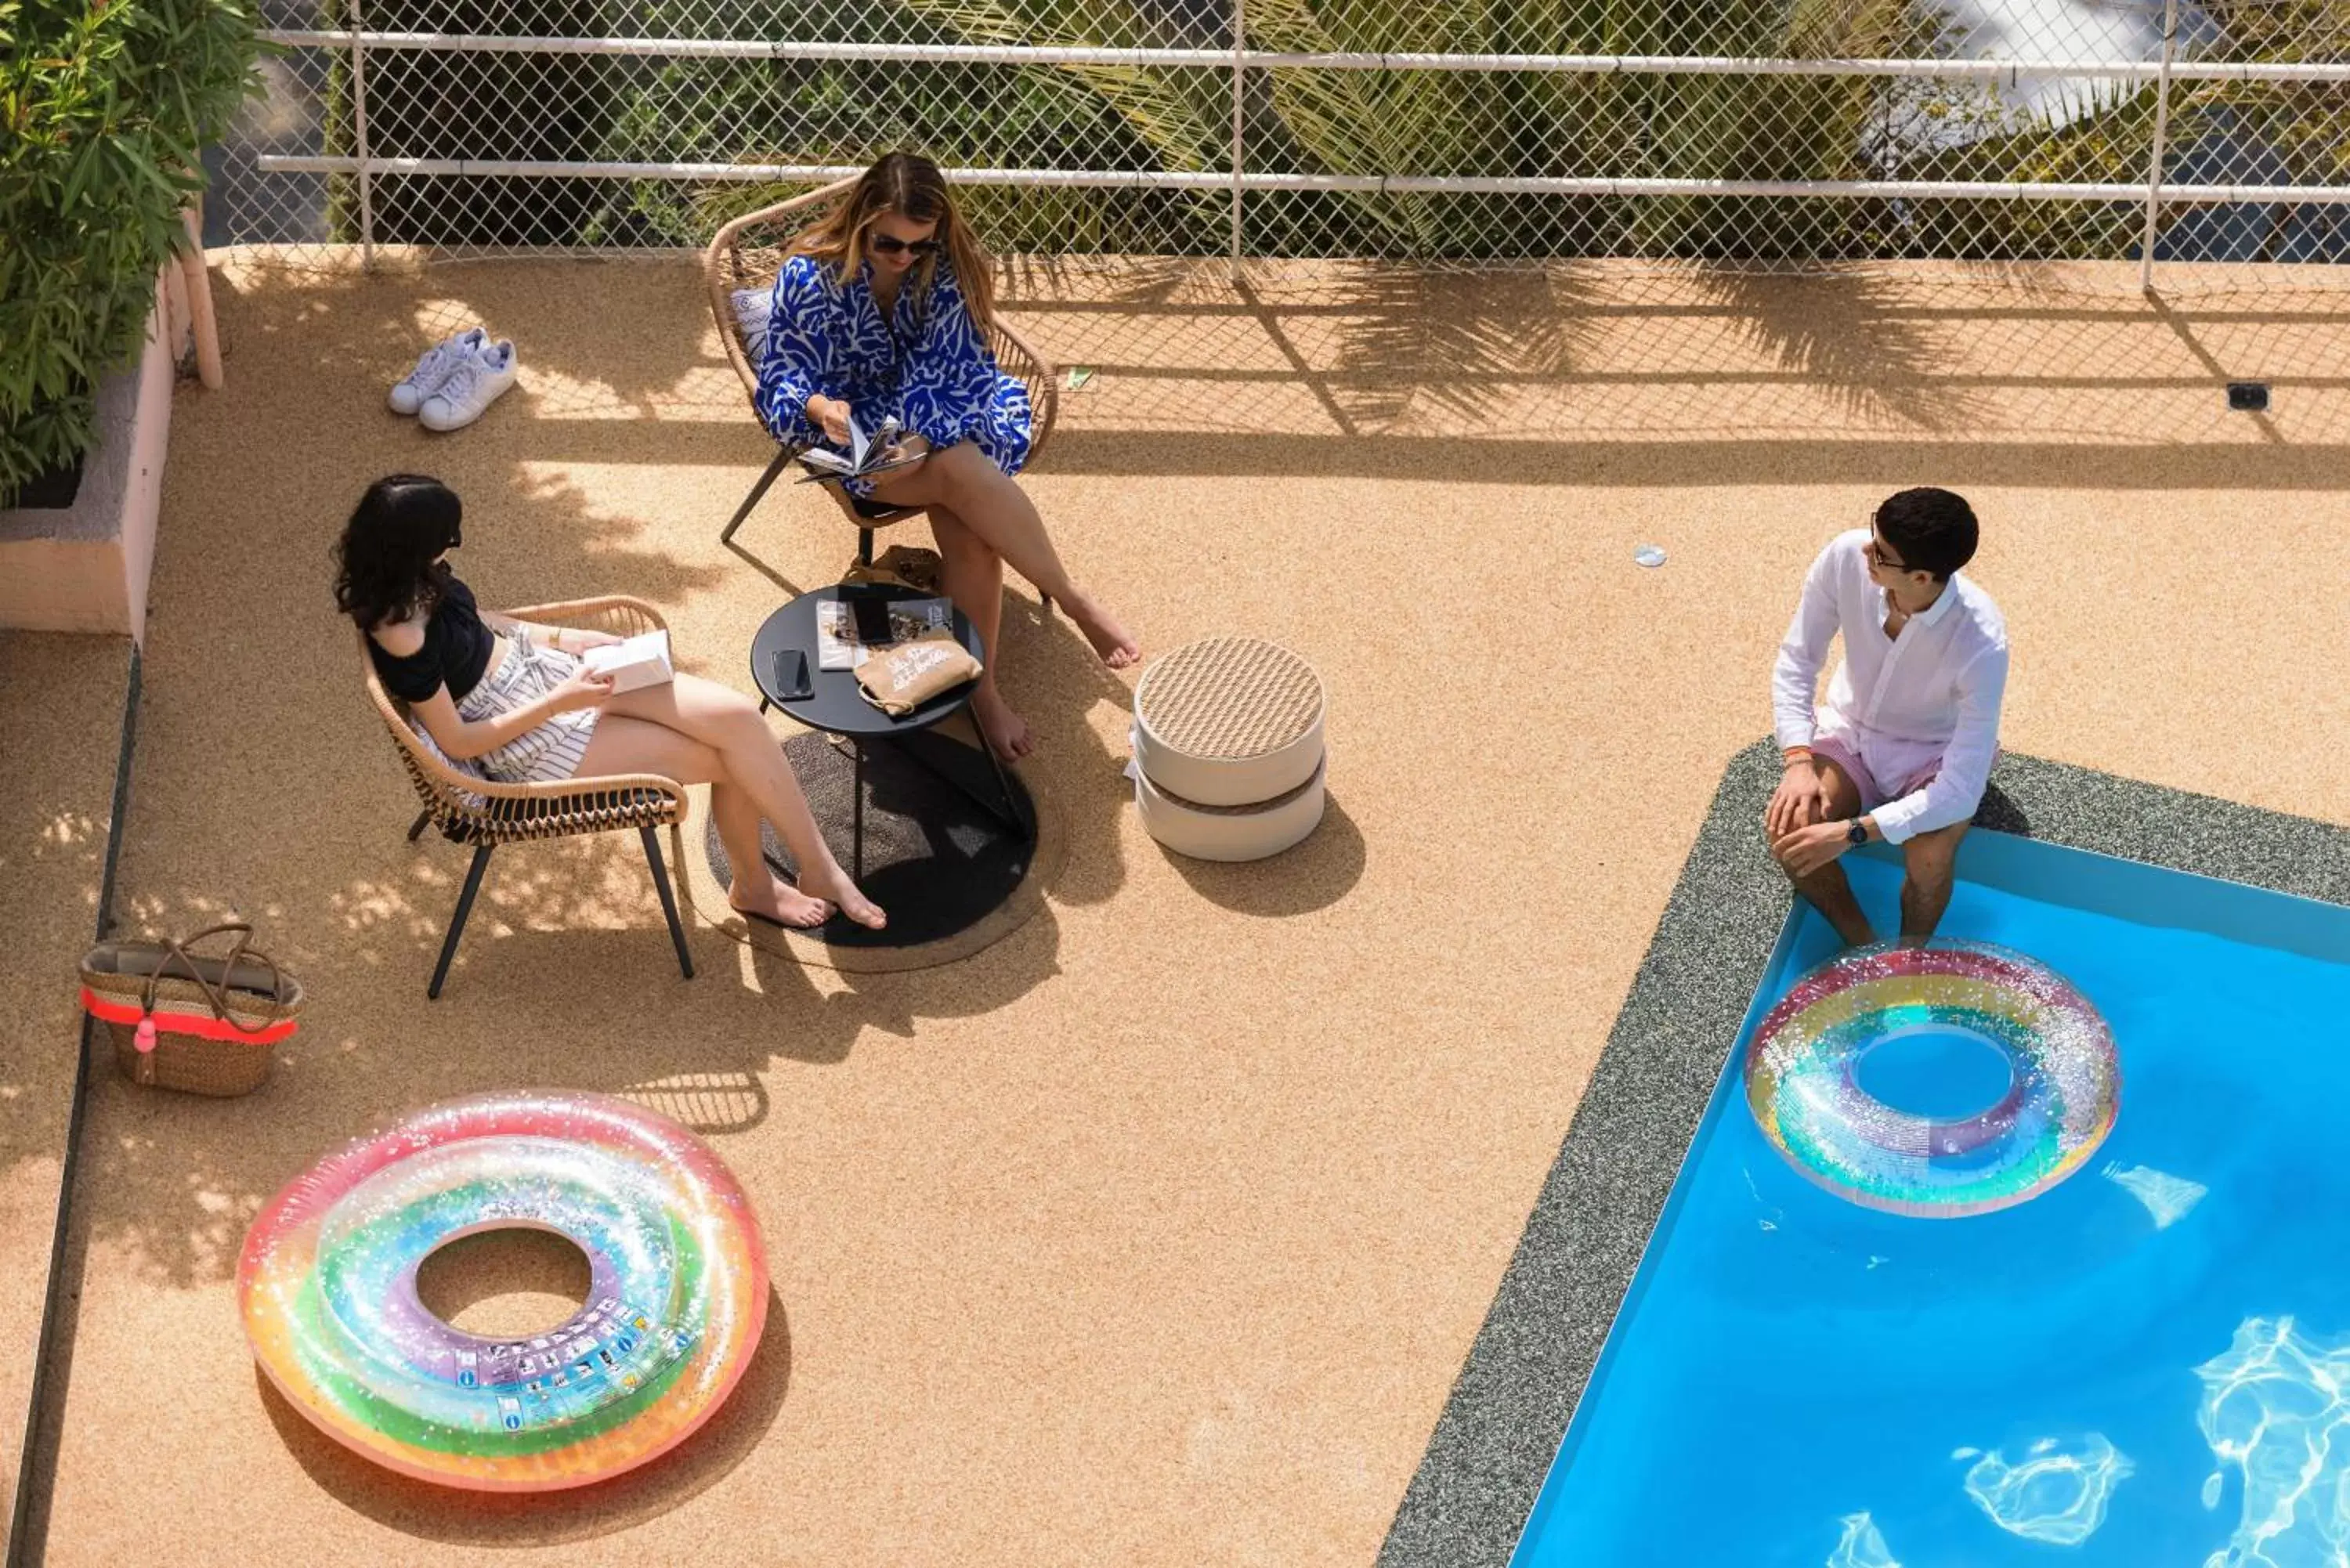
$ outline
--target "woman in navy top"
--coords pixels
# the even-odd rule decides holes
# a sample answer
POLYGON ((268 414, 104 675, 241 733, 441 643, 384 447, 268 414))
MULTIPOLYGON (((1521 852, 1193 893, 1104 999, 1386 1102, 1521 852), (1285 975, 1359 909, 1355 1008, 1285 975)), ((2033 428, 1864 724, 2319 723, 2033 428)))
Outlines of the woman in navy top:
POLYGON ((946 593, 972 620, 989 657, 971 705, 990 746, 1008 760, 1025 754, 1033 742, 1027 724, 1005 704, 995 680, 1004 562, 1061 604, 1109 668, 1126 668, 1139 656, 1136 639, 1067 574, 1034 505, 1014 479, 1028 457, 1034 418, 1024 388, 999 369, 984 338, 993 318, 990 261, 955 210, 937 165, 918 154, 892 153, 871 167, 827 217, 795 240, 777 278, 760 368, 759 414, 775 437, 787 444, 848 443, 850 413, 868 431, 893 414, 909 432, 898 454, 924 454, 919 462, 874 478, 841 482, 858 504, 926 510, 941 556, 946 593))
POLYGON ((472 591, 449 567, 447 555, 462 544, 462 505, 454 493, 432 478, 400 473, 376 482, 355 510, 338 546, 337 606, 367 635, 369 653, 387 691, 402 699, 432 747, 496 780, 524 782, 650 773, 711 787, 711 813, 735 874, 729 896, 738 913, 770 923, 808 929, 827 919, 836 903, 851 920, 879 929, 884 913, 859 891, 826 846, 791 770, 755 705, 733 689, 691 675, 620 693, 577 658, 588 648, 620 640, 605 633, 540 626, 479 610, 472 591), (762 855, 762 820, 773 823, 801 868, 796 889, 774 877, 762 855))

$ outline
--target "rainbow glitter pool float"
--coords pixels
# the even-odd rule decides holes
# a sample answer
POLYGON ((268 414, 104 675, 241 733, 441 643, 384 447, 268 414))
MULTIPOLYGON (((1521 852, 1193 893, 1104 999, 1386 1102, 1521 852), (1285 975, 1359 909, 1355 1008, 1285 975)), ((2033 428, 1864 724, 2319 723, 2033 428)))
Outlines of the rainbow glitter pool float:
POLYGON ((286 1399, 330 1437, 379 1463, 429 1481, 483 1490, 541 1490, 590 1484, 644 1463, 682 1441, 717 1409, 743 1376, 763 1330, 769 1286, 759 1226, 734 1177, 706 1145, 676 1124, 624 1101, 589 1095, 524 1094, 484 1096, 435 1106, 330 1155, 284 1189, 252 1224, 239 1265, 239 1305, 256 1361, 286 1399), (434 1317, 418 1299, 416 1272, 430 1253, 459 1236, 512 1227, 549 1231, 576 1243, 590 1262, 590 1289, 579 1312, 547 1334, 515 1340, 482 1339, 434 1317))
POLYGON ((1831 1191, 1865 1206, 1917 1216, 1956 1217, 1986 1212, 2031 1199, 2079 1169, 2114 1127, 2121 1079, 2112 1035, 2099 1012, 2064 978, 2032 958, 1988 943, 1945 940, 1917 950, 1883 945, 1842 953, 1801 977, 1754 1030, 1744 1067, 1748 1104, 1765 1136, 1797 1169, 1831 1191), (1939 1118, 1898 1109, 1866 1092, 1857 1073, 1870 1052, 1931 1032, 1971 1040, 2005 1060, 2008 1086, 1992 1104, 1970 1115, 1939 1118))

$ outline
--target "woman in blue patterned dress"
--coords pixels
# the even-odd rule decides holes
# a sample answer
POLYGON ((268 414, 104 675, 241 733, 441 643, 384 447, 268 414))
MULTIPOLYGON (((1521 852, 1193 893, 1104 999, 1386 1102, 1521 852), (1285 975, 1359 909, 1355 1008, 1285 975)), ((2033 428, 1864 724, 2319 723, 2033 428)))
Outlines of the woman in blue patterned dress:
POLYGON ((795 240, 776 280, 756 403, 765 426, 784 442, 847 444, 850 413, 868 431, 893 414, 908 432, 898 452, 920 461, 877 477, 844 482, 860 509, 914 507, 927 512, 941 552, 946 593, 974 622, 988 657, 971 705, 988 744, 1007 761, 1025 754, 1033 742, 1027 724, 1006 705, 995 680, 1004 562, 1060 604, 1109 668, 1131 666, 1139 648, 1127 629, 1068 576, 1034 505, 1014 480, 1029 452, 1034 418, 1024 387, 1001 372, 984 339, 993 314, 990 261, 957 213, 937 165, 918 154, 891 153, 871 167, 830 214, 795 240))

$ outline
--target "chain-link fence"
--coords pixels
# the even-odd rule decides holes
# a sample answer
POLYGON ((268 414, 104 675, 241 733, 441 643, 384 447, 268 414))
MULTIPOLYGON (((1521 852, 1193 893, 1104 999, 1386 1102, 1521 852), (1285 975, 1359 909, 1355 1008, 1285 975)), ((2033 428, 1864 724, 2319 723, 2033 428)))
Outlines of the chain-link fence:
POLYGON ((2350 261, 2350 0, 265 0, 280 55, 234 145, 214 150, 209 243, 273 245, 296 263, 348 246, 473 254, 696 246, 724 219, 907 147, 945 165, 993 247, 1013 254, 1338 257, 1482 265, 1592 255, 1770 266, 1897 258, 2314 264, 2350 261))

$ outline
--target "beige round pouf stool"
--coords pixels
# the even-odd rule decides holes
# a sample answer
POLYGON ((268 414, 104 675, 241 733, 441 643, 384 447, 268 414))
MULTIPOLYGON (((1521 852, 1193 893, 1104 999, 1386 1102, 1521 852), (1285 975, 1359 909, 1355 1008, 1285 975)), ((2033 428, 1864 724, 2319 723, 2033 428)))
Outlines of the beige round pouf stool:
POLYGON ((1325 808, 1324 769, 1318 765, 1307 781, 1271 801, 1246 805, 1213 806, 1188 801, 1161 790, 1146 775, 1136 769, 1136 803, 1146 829, 1167 848, 1195 858, 1222 861, 1251 861, 1280 853, 1305 838, 1318 824, 1325 808))
POLYGON ((1300 657, 1262 639, 1211 639, 1181 647, 1151 664, 1137 685, 1133 730, 1137 803, 1147 827, 1171 849, 1205 858, 1243 861, 1280 852, 1308 834, 1322 815, 1325 698, 1318 674, 1300 657))

